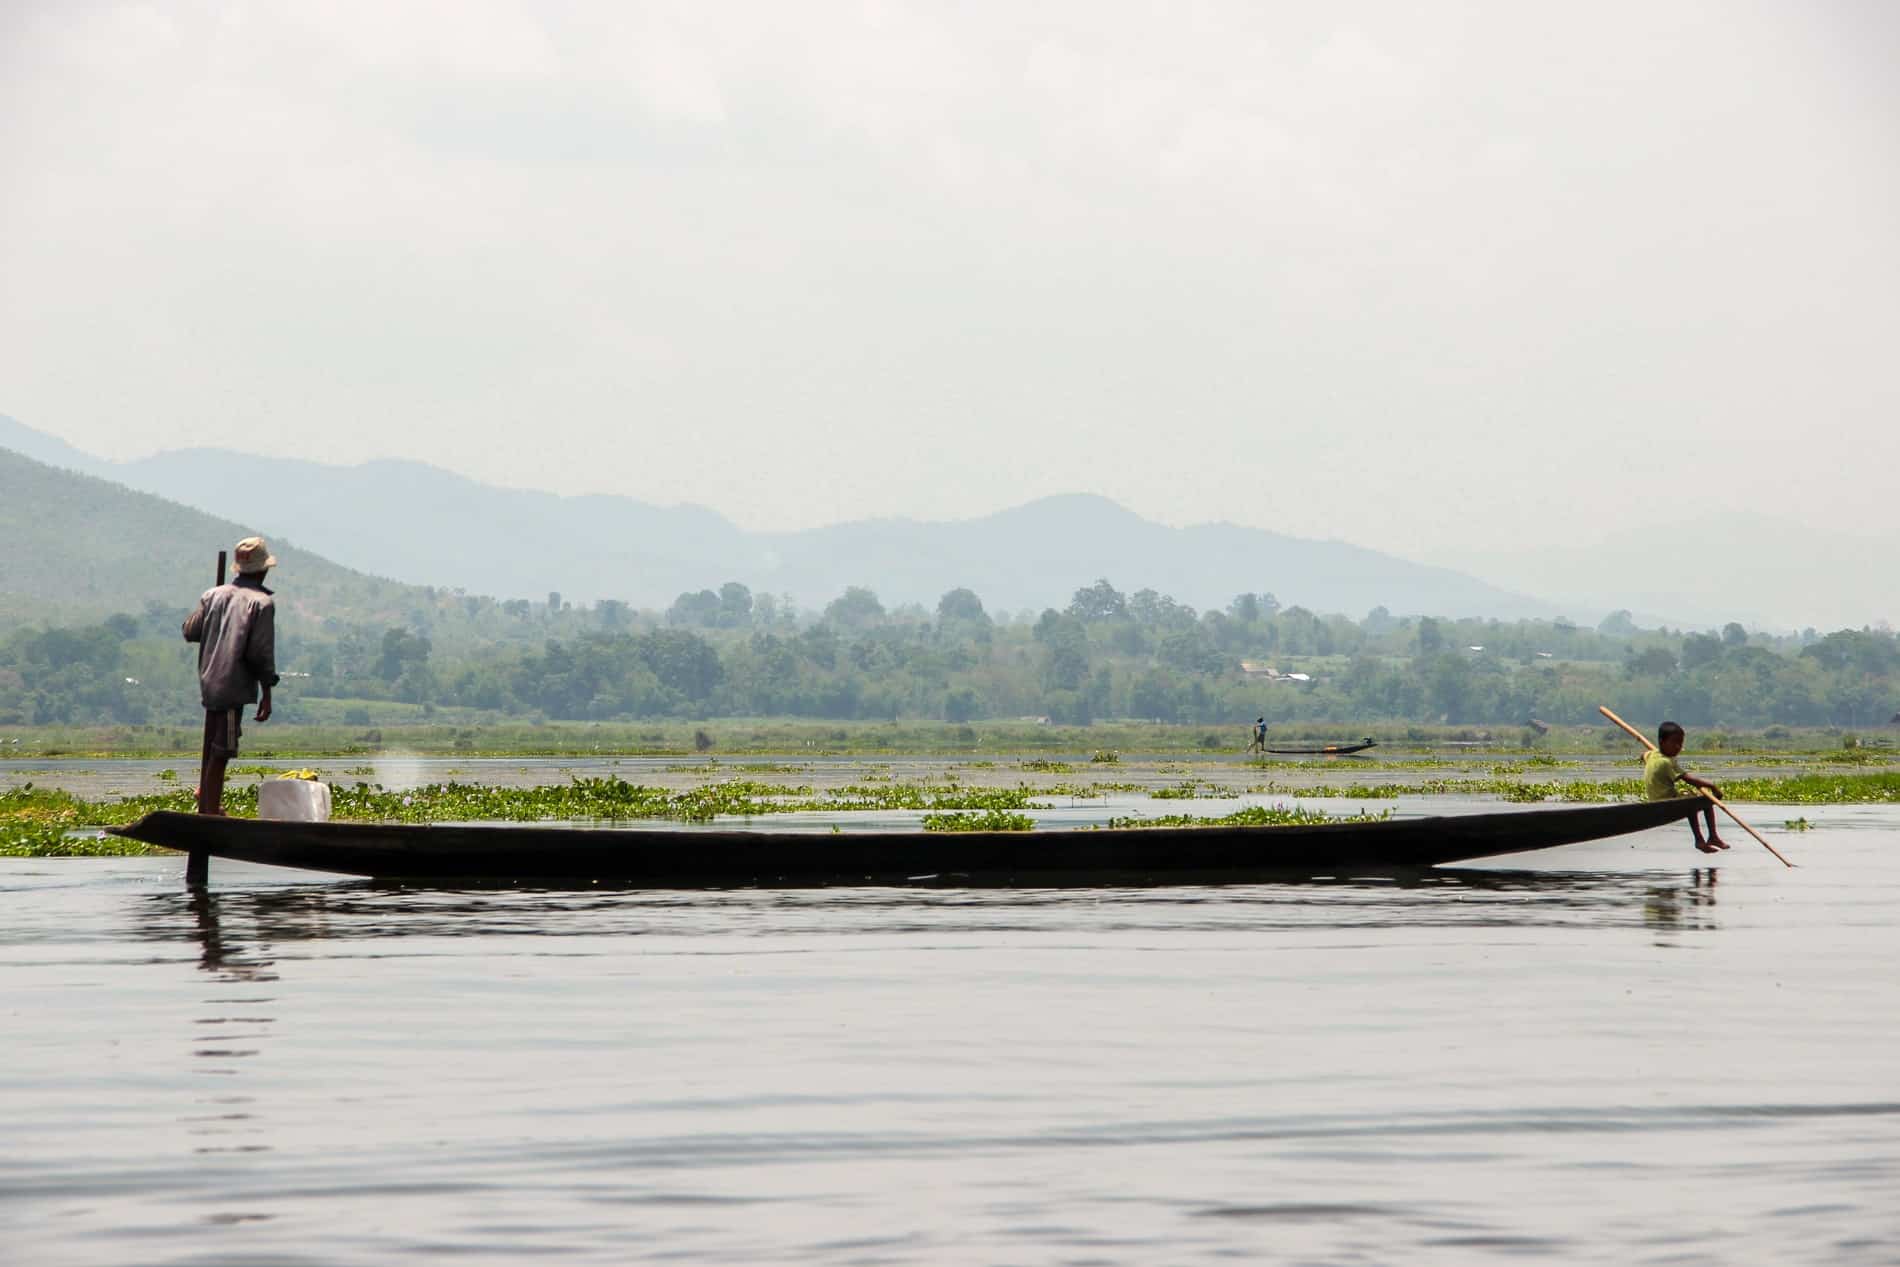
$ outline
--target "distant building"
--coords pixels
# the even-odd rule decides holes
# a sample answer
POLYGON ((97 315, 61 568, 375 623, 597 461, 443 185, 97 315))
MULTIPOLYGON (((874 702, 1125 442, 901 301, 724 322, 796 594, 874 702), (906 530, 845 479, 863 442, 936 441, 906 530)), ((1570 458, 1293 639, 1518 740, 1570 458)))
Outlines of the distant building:
POLYGON ((1243 675, 1249 678, 1273 682, 1304 682, 1312 680, 1309 674, 1294 672, 1282 672, 1266 662, 1242 659, 1239 663, 1243 675))

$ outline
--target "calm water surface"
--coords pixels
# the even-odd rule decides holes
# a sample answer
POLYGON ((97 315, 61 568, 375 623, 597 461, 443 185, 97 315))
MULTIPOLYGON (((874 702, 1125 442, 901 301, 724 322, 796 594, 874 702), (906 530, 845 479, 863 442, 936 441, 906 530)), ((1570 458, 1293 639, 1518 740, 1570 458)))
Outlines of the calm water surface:
MULTIPOLYGON (((0 1262, 27 1264, 357 1264, 483 1257, 491 1261, 1130 1264, 1218 1261, 1462 1263, 1526 1258, 1607 1263, 1900 1263, 1900 810, 1807 807, 1817 830, 1776 840, 1805 866, 1788 872, 1746 838, 1712 870, 1677 829, 1436 875, 1427 882, 1047 891, 873 890, 689 893, 405 890, 214 861, 210 892, 184 892, 181 859, 4 861, 0 892, 0 1262)), ((1793 813, 1753 806, 1764 826, 1793 813)))

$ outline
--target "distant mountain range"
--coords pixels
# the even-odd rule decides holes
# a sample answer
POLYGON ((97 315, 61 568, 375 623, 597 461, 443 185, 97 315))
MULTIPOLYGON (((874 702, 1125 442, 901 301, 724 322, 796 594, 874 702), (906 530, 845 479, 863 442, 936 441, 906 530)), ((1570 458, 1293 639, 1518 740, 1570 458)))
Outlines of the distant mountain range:
POLYGON ((1900 537, 1894 524, 1854 524, 1818 528, 1764 513, 1689 514, 1682 518, 1629 523, 1588 542, 1539 549, 1534 556, 1506 549, 1463 552, 1458 562, 1507 583, 1560 577, 1565 601, 1589 610, 1632 609, 1640 623, 1716 627, 1733 620, 1752 628, 1791 629, 1812 625, 1823 631, 1900 620, 1900 537))
MULTIPOLYGON (((1240 591, 1272 592, 1285 604, 1358 616, 1381 604, 1397 615, 1552 617, 1557 606, 1471 577, 1335 541, 1313 540, 1220 523, 1176 529, 1148 521, 1105 498, 1087 495, 1053 496, 989 516, 963 521, 866 520, 792 533, 748 533, 711 510, 689 505, 662 507, 619 496, 571 496, 494 487, 415 461, 376 461, 349 467, 207 449, 178 450, 124 463, 97 458, 0 415, 0 446, 42 463, 105 479, 218 517, 198 530, 211 535, 178 544, 194 560, 236 535, 239 523, 352 568, 401 581, 503 597, 540 598, 556 590, 568 601, 625 600, 638 607, 665 608, 680 594, 738 580, 755 590, 790 594, 803 607, 819 607, 854 584, 872 588, 887 605, 915 601, 931 607, 946 590, 968 586, 994 611, 1061 606, 1074 590, 1104 577, 1126 592, 1151 587, 1200 608, 1222 606, 1240 591)), ((161 552, 174 547, 126 524, 117 533, 139 547, 161 552)), ((94 511, 109 533, 114 511, 94 511)))

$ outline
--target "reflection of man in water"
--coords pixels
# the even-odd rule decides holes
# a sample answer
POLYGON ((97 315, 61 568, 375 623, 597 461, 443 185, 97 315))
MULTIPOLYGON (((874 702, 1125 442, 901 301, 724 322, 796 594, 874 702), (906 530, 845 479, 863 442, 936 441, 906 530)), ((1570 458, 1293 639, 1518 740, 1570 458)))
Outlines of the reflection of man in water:
POLYGON ((252 537, 238 543, 233 554, 237 574, 231 582, 206 591, 183 625, 184 640, 200 644, 198 664, 202 702, 206 714, 203 757, 198 795, 198 813, 222 814, 221 801, 228 761, 237 754, 243 706, 256 702, 255 722, 265 722, 271 714, 271 689, 280 681, 274 665, 274 605, 271 591, 262 582, 275 562, 262 538, 252 537))
POLYGON ((1248 750, 1249 754, 1257 752, 1264 754, 1267 727, 1263 716, 1256 719, 1251 732, 1251 739, 1248 750))

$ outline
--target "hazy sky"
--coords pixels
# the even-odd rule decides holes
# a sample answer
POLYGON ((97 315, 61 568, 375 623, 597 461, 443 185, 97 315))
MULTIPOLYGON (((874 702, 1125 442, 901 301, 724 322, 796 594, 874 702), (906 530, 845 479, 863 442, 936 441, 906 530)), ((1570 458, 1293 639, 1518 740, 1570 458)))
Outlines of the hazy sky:
POLYGON ((1499 544, 1522 551, 1642 523, 1751 510, 1893 541, 1900 445, 1900 5, 1881 3, 987 4, 97 3, 10 1, 0 24, 0 411, 108 457, 208 444, 343 462, 404 455, 505 484, 708 504, 750 528, 792 528, 878 514, 961 518, 1059 491, 1096 491, 1168 523, 1221 519, 1444 559, 1499 544))

